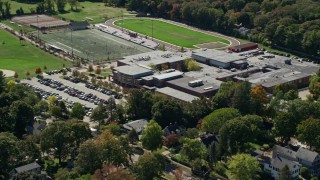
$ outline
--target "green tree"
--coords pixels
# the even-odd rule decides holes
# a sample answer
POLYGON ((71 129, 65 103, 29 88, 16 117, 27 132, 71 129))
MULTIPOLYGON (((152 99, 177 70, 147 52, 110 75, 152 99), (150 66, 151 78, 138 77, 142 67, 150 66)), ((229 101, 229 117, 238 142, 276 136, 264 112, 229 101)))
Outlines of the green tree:
POLYGON ((16 133, 18 137, 20 137, 25 133, 25 129, 28 124, 34 120, 34 115, 33 108, 29 105, 22 101, 16 101, 12 103, 10 107, 10 112, 9 112, 11 115, 15 120, 15 133, 16 133))
POLYGON ((136 129, 131 129, 133 130, 129 131, 128 135, 127 133, 127 138, 131 144, 135 144, 139 139, 138 134, 135 130, 136 129))
POLYGON ((76 118, 80 120, 82 120, 85 115, 85 110, 81 103, 76 102, 73 106, 71 110, 71 117, 76 118))
POLYGON ((41 113, 46 112, 49 110, 49 105, 47 101, 43 100, 39 101, 34 107, 34 111, 36 115, 41 115, 41 113))
POLYGON ((203 159, 206 158, 207 154, 207 150, 205 146, 197 139, 182 138, 184 139, 182 141, 183 145, 180 151, 180 154, 188 158, 189 161, 195 160, 197 158, 203 159))
POLYGON ((255 158, 249 155, 245 154, 239 154, 232 156, 230 160, 227 163, 227 168, 228 166, 227 173, 228 177, 232 180, 250 180, 257 179, 258 177, 258 173, 257 173, 260 169, 260 168, 259 164, 255 158))
POLYGON ((232 98, 232 107, 236 108, 237 109, 243 114, 247 114, 251 112, 252 110, 252 106, 250 94, 251 89, 251 85, 249 82, 245 81, 245 82, 238 83, 234 92, 234 94, 232 98))
POLYGON ((277 116, 275 117, 274 122, 274 132, 276 136, 281 137, 284 141, 285 139, 287 140, 296 133, 297 122, 294 121, 294 117, 292 113, 288 112, 279 112, 277 116))
POLYGON ((145 153, 144 155, 139 158, 138 162, 133 165, 134 172, 136 173, 136 178, 140 180, 148 180, 161 177, 162 173, 165 169, 165 161, 164 157, 160 154, 156 153, 145 153))
POLYGON ((309 90, 312 95, 312 96, 316 101, 320 96, 320 76, 317 74, 319 73, 312 75, 310 78, 309 90))
POLYGON ((201 125, 201 129, 204 131, 218 133, 221 127, 228 121, 237 117, 239 117, 241 116, 240 112, 236 109, 232 108, 222 108, 214 111, 203 119, 201 125))
POLYGON ((105 129, 107 129, 114 135, 119 136, 121 132, 121 129, 119 124, 115 122, 111 122, 111 123, 105 126, 105 129))
POLYGON ((153 103, 152 100, 152 95, 150 92, 142 90, 134 89, 129 92, 128 103, 128 114, 131 119, 146 118, 151 118, 151 108, 153 103))
POLYGON ((201 68, 199 64, 195 60, 191 59, 187 59, 185 60, 184 61, 184 65, 187 71, 199 71, 201 68))
POLYGON ((308 168, 304 167, 303 166, 300 170, 300 175, 305 179, 310 179, 311 177, 310 170, 308 168))
POLYGON ((54 156, 55 157, 59 159, 59 164, 61 164, 62 159, 66 158, 71 152, 72 142, 70 134, 70 129, 66 124, 65 122, 61 121, 56 121, 48 126, 41 134, 40 142, 41 150, 49 154, 53 154, 54 156))
POLYGON ((90 117, 91 120, 94 121, 98 122, 100 128, 101 123, 105 123, 104 122, 107 117, 106 108, 104 105, 100 104, 94 109, 93 109, 92 113, 90 117))
POLYGON ((81 144, 79 149, 79 153, 75 162, 75 167, 76 171, 82 174, 89 173, 93 173, 96 169, 101 168, 102 164, 103 164, 104 158, 102 152, 102 148, 94 139, 90 139, 81 144))
POLYGON ((19 163, 22 164, 26 164, 34 162, 36 159, 40 159, 41 157, 40 150, 37 144, 30 140, 21 140, 16 143, 17 150, 18 148, 18 154, 17 152, 16 158, 19 159, 19 163))
POLYGON ((162 138, 163 132, 161 126, 160 126, 153 120, 151 120, 146 126, 146 127, 143 132, 141 140, 142 142, 143 147, 145 147, 145 148, 153 151, 157 149, 162 147, 162 138))
POLYGON ((0 135, 0 162, 1 160, 0 167, 0 173, 2 174, 6 174, 13 168, 15 164, 14 159, 17 157, 15 156, 17 151, 16 143, 18 140, 13 134, 6 132, 1 132, 0 135))
POLYGON ((279 176, 279 180, 291 180, 292 178, 291 172, 288 166, 289 165, 285 165, 281 170, 279 176))
POLYGON ((64 12, 64 9, 66 5, 67 1, 65 0, 55 0, 56 5, 59 12, 64 12))
POLYGON ((198 125, 199 120, 206 116, 212 112, 212 105, 210 100, 206 98, 201 98, 199 99, 194 100, 190 103, 186 103, 182 104, 183 115, 183 119, 184 123, 187 127, 194 127, 198 125))
POLYGON ((298 139, 303 142, 306 142, 309 146, 317 148, 320 148, 320 130, 319 132, 320 124, 320 120, 311 118, 304 121, 303 121, 298 125, 297 130, 298 139))
POLYGON ((180 123, 182 120, 182 109, 180 105, 174 100, 170 99, 164 99, 162 100, 157 102, 152 106, 152 110, 153 118, 160 126, 164 128, 166 126, 170 125, 170 123, 174 123, 176 122, 180 123))

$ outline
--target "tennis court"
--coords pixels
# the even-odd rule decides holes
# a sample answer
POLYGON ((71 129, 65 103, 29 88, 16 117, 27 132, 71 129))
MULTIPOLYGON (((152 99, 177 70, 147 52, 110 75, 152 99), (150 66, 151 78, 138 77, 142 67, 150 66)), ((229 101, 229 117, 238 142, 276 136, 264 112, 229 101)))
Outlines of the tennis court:
POLYGON ((67 52, 72 53, 81 57, 88 60, 96 63, 103 61, 116 60, 121 58, 125 56, 137 54, 151 51, 151 49, 144 47, 114 36, 100 31, 95 29, 90 29, 88 30, 72 31, 68 30, 60 31, 53 31, 49 33, 40 35, 40 38, 45 41, 49 44, 56 46, 67 52))
POLYGON ((16 22, 16 23, 32 27, 41 29, 42 28, 52 28, 67 27, 69 23, 69 22, 64 21, 56 18, 45 15, 28 15, 24 16, 17 16, 12 18, 12 21, 16 22))

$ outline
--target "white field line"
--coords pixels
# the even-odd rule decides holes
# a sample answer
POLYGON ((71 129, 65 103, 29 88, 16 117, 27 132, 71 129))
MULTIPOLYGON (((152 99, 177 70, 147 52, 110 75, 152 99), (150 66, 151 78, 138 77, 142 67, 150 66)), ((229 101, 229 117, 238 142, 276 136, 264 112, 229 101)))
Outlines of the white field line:
MULTIPOLYGON (((163 41, 153 37, 154 40, 167 44, 175 47, 179 48, 182 46, 178 46, 165 41, 163 41)), ((113 24, 117 21, 121 21, 120 20, 116 20, 111 23, 116 27, 127 30, 128 31, 133 31, 128 29, 127 29, 123 27, 118 26, 115 24, 113 24)), ((143 36, 147 36, 144 34, 143 34, 136 32, 138 34, 143 37, 143 36)), ((193 48, 182 47, 187 49, 191 49, 193 48)), ((136 19, 134 18, 125 18, 128 19, 136 19)))
POLYGON ((101 35, 91 31, 88 31, 91 33, 104 38, 108 39, 123 45, 127 46, 129 45, 122 42, 116 40, 108 37, 106 36, 101 35))
MULTIPOLYGON (((239 46, 241 44, 240 41, 232 37, 226 36, 219 33, 213 32, 207 32, 203 30, 200 30, 190 26, 186 25, 181 25, 181 23, 176 22, 172 22, 168 20, 165 20, 160 18, 158 19, 153 19, 156 20, 162 21, 164 22, 178 26, 191 30, 199 32, 212 36, 220 37, 221 38, 225 38, 225 40, 229 41, 230 45, 229 43, 227 47, 221 47, 224 48, 232 46, 232 42, 228 39, 231 39, 238 42, 239 46)), ((117 19, 112 22, 113 26, 120 27, 114 24, 116 21, 120 21, 121 20, 117 19)), ((133 18, 127 17, 124 19, 141 19, 139 18, 133 18)), ((143 17, 143 19, 152 19, 154 18, 143 17)), ((159 41, 164 42, 164 41, 159 40, 159 41)), ((178 47, 180 46, 172 45, 178 47)), ((169 43, 167 44, 171 44, 171 45, 173 44, 169 43)), ((120 28, 122 28, 121 26, 120 28)), ((223 43, 222 41, 221 43, 223 43)), ((224 44, 226 44, 225 42, 224 44)), ((196 46, 195 44, 194 46, 196 46)))
POLYGON ((82 53, 82 52, 76 49, 71 47, 59 42, 56 42, 61 45, 69 48, 69 49, 73 49, 73 51, 78 51, 76 52, 82 53))
MULTIPOLYGON (((54 39, 50 38, 47 37, 48 40, 51 40, 47 42, 49 43, 56 44, 56 45, 59 44, 65 47, 68 47, 66 48, 71 50, 67 50, 68 51, 72 50, 72 47, 66 45, 62 43, 61 43, 58 41, 54 39)), ((73 49, 73 50, 78 52, 81 53, 82 53, 82 52, 74 48, 73 49)), ((61 48, 65 50, 66 50, 65 48, 61 48)))

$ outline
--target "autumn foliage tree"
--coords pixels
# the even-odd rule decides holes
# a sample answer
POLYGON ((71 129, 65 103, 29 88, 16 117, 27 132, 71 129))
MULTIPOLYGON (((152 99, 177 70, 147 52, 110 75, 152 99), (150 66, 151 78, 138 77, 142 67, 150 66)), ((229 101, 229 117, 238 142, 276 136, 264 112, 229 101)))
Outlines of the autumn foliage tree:
POLYGON ((101 73, 101 68, 99 67, 97 67, 95 71, 96 74, 100 75, 101 73))
POLYGON ((94 66, 90 65, 88 67, 88 72, 93 72, 93 67, 94 66))
POLYGON ((268 99, 267 94, 264 88, 260 84, 251 88, 250 95, 251 93, 252 102, 254 110, 257 114, 261 114, 265 109, 265 105, 268 103, 268 99))
POLYGON ((40 67, 38 67, 35 69, 35 73, 38 75, 42 73, 42 71, 40 67))
POLYGON ((20 77, 18 76, 20 75, 16 72, 15 72, 13 77, 16 78, 20 77))
POLYGON ((25 74, 27 77, 30 75, 30 71, 26 71, 25 74))
POLYGON ((178 138, 176 134, 171 134, 165 137, 163 142, 164 146, 169 147, 170 147, 174 146, 178 144, 178 138))
POLYGON ((105 164, 101 169, 97 169, 93 175, 92 178, 94 180, 115 180, 124 180, 122 179, 129 180, 133 180, 135 179, 134 176, 132 176, 128 170, 118 166, 116 166, 112 164, 105 164))

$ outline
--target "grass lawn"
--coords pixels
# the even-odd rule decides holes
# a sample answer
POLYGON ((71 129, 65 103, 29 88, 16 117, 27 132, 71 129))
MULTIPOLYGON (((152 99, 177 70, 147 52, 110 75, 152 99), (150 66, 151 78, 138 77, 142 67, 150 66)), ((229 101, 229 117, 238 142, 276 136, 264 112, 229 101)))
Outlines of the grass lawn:
POLYGON ((65 9, 68 12, 64 13, 61 13, 57 15, 58 17, 68 19, 68 20, 81 21, 87 18, 90 18, 94 20, 88 22, 91 23, 96 23, 105 22, 105 20, 115 17, 121 16, 122 14, 126 15, 128 14, 126 9, 125 8, 121 8, 109 7, 105 6, 104 3, 100 2, 95 2, 83 1, 85 2, 80 2, 80 4, 78 8, 78 11, 71 11, 71 9, 69 5, 67 5, 65 9))
MULTIPOLYGON (((154 38, 173 44, 179 46, 190 48, 194 48, 193 44, 194 45, 212 42, 220 42, 228 44, 230 43, 225 39, 213 36, 199 32, 188 29, 161 21, 157 20, 153 20, 153 34, 154 38)), ((124 19, 123 21, 121 20, 115 22, 116 25, 148 36, 152 36, 152 20, 148 19, 124 19)))
POLYGON ((26 43, 23 45, 20 44, 19 40, 12 35, 5 31, 1 29, 0 32, 0 69, 6 69, 16 71, 19 75, 19 79, 26 77, 25 73, 27 70, 30 71, 31 76, 35 75, 34 71, 37 66, 43 69, 44 66, 47 66, 47 71, 57 69, 63 68, 64 63, 68 68, 73 64, 69 61, 66 61, 62 59, 56 57, 41 50, 30 44, 26 43))
MULTIPOLYGON (((96 2, 82 1, 84 2, 79 2, 79 5, 76 11, 71 11, 71 8, 68 3, 65 8, 66 13, 59 13, 55 15, 56 17, 68 19, 68 20, 81 21, 87 18, 90 18, 94 20, 90 21, 88 22, 90 23, 98 23, 103 22, 107 19, 120 16, 123 14, 125 16, 131 16, 133 15, 129 14, 125 8, 108 7, 103 4, 105 3, 100 2, 96 2)), ((11 14, 15 15, 16 14, 16 10, 22 7, 24 11, 26 14, 31 12, 30 10, 31 8, 36 9, 37 5, 38 4, 33 4, 21 3, 14 1, 10 1, 11 5, 11 14)), ((57 7, 54 8, 57 10, 57 7)))

